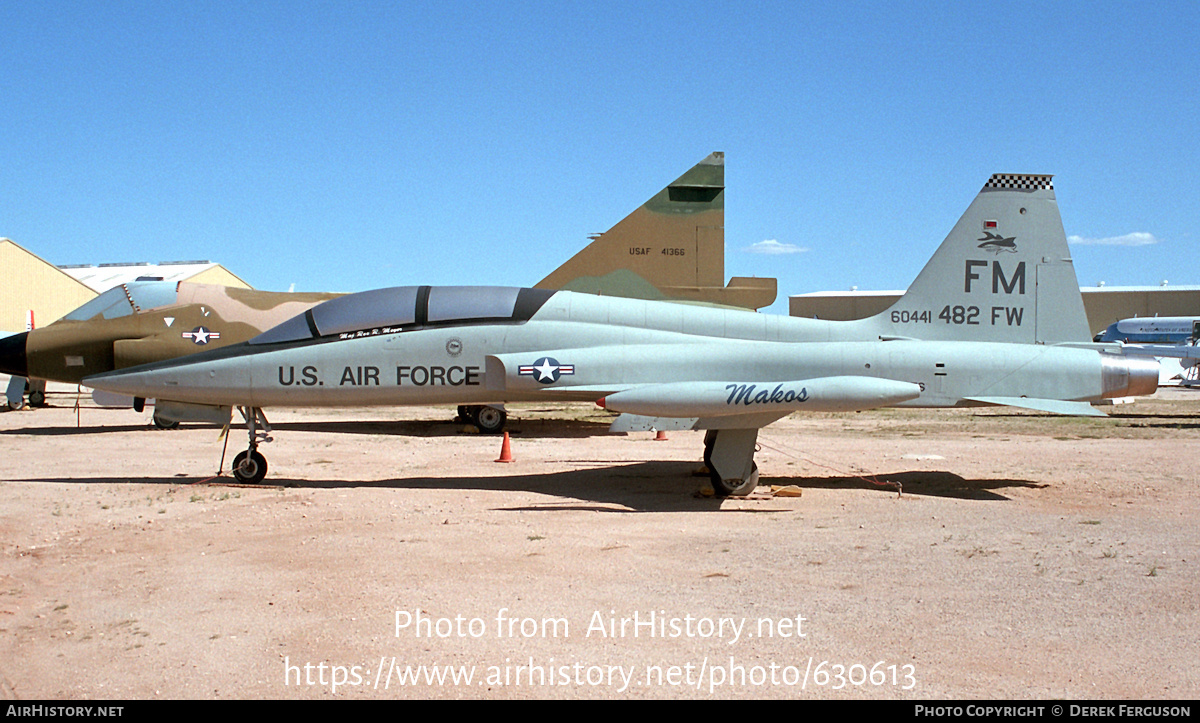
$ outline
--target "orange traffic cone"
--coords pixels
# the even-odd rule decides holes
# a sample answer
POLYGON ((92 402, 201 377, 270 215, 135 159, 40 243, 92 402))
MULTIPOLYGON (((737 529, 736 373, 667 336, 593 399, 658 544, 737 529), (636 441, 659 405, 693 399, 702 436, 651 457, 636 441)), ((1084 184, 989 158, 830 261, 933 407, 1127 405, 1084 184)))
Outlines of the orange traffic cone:
POLYGON ((656 436, 654 441, 669 441, 665 431, 661 430, 656 430, 656 436))
POLYGON ((509 432, 504 432, 500 456, 495 462, 502 463, 510 463, 514 461, 511 454, 509 432))

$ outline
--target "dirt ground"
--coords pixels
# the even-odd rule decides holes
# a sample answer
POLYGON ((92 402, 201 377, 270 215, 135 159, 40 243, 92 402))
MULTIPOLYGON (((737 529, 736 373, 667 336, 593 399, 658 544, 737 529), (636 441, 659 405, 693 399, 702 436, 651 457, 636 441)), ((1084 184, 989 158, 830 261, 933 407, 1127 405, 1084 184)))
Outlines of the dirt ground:
MULTIPOLYGON (((721 500, 701 495, 701 433, 608 435, 606 413, 587 405, 510 408, 513 464, 498 464, 499 438, 466 433, 448 408, 268 410, 276 440, 261 447, 271 466, 265 485, 253 489, 215 478, 223 447, 216 428, 148 429, 148 414, 75 405, 75 394, 51 394, 51 408, 0 414, 0 698, 177 698, 943 698, 1192 699, 1200 696, 1200 488, 1200 396, 1175 391, 1114 409, 1109 419, 1074 419, 1002 410, 902 411, 790 417, 763 430, 757 457, 764 485, 795 485, 802 497, 771 496, 763 486, 750 498, 721 500)), ((227 458, 245 447, 245 431, 232 430, 227 458)))

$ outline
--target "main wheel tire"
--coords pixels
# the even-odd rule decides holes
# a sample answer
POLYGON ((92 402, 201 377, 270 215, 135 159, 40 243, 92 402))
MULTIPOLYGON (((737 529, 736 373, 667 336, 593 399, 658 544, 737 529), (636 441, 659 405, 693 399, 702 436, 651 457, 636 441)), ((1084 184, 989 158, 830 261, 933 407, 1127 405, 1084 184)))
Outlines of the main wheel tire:
POLYGON ((165 430, 176 429, 179 425, 179 420, 169 420, 162 418, 156 414, 152 416, 152 423, 156 428, 165 430))
POLYGON ((506 423, 507 416, 505 411, 491 406, 483 406, 475 409, 472 416, 474 424, 485 434, 497 434, 502 431, 506 423))
POLYGON ((246 450, 235 456, 232 466, 232 473, 238 481, 247 484, 257 484, 263 480, 267 472, 267 463, 264 457, 257 451, 246 450))
POLYGON ((46 406, 45 399, 45 393, 40 391, 34 390, 29 393, 29 404, 32 406, 39 407, 46 406))
POLYGON ((735 479, 724 480, 714 471, 709 473, 714 491, 718 496, 744 496, 750 494, 757 488, 759 480, 759 473, 756 463, 752 463, 752 471, 746 479, 739 482, 735 479))

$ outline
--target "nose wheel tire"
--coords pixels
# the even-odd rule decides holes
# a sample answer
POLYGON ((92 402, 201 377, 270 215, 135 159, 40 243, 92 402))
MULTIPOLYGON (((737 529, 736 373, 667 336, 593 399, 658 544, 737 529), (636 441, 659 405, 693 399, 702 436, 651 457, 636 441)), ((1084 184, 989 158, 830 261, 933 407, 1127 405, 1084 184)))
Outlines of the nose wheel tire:
POLYGON ((234 458, 232 466, 232 473, 239 482, 247 484, 257 484, 263 480, 267 472, 267 463, 264 456, 255 450, 247 450, 240 453, 234 458))

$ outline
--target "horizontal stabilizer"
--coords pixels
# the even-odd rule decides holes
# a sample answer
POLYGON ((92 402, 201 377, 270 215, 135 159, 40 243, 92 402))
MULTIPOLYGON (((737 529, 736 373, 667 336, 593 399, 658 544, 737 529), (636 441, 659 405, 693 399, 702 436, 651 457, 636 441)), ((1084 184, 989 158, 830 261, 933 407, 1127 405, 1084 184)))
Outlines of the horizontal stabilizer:
POLYGON ((1086 402, 1064 401, 1060 400, 1018 397, 970 397, 965 400, 988 405, 1009 406, 1063 415, 1104 417, 1107 416, 1086 402))

